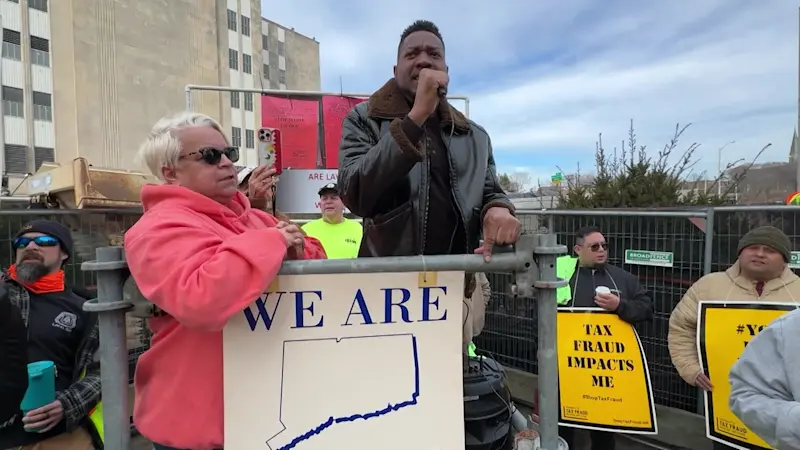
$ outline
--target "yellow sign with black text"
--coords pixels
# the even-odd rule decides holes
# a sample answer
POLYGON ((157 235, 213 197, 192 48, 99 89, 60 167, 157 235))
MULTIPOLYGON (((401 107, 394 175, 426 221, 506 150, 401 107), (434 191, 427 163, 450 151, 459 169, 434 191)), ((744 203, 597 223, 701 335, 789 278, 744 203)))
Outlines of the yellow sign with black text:
POLYGON ((782 303, 748 303, 713 301, 708 302, 699 302, 697 343, 702 367, 714 387, 713 391, 705 392, 705 413, 707 437, 741 450, 772 449, 766 442, 751 431, 729 410, 730 385, 728 377, 731 368, 741 355, 747 343, 774 320, 796 308, 796 304, 782 303))
POLYGON ((564 426, 609 431, 644 434, 657 434, 657 422, 650 378, 645 356, 636 330, 614 313, 595 308, 559 308, 557 319, 560 410, 559 423, 564 426))

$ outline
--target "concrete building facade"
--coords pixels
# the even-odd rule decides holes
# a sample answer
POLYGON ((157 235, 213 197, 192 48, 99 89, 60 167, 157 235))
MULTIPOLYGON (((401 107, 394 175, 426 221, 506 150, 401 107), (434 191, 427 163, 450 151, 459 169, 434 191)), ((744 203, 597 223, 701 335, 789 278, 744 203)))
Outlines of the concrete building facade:
MULTIPOLYGON (((262 18, 259 0, 118 0, 0 0, 3 38, 0 71, 3 120, 0 136, 4 146, 0 163, 3 173, 17 179, 36 170, 43 161, 68 162, 77 157, 85 157, 93 166, 135 170, 134 157, 138 146, 158 117, 185 109, 184 86, 190 84, 256 88, 319 90, 319 43, 262 18)), ((236 144, 253 151, 242 153, 247 160, 254 158, 255 134, 260 122, 260 102, 258 97, 215 92, 203 92, 193 95, 193 109, 219 119, 236 144)))

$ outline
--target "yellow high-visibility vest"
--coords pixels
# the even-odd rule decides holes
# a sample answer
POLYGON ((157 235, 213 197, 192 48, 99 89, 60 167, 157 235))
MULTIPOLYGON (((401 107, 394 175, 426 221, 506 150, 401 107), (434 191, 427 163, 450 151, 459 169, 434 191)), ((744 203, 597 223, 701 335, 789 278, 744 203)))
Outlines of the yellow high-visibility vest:
MULTIPOLYGON (((88 416, 90 421, 95 429, 98 436, 104 444, 104 429, 102 400, 98 402, 90 411, 88 416)), ((81 378, 85 377, 86 372, 85 368, 81 374, 81 378)))
POLYGON ((567 255, 556 258, 556 274, 558 279, 567 281, 567 285, 556 290, 557 304, 562 306, 568 304, 572 299, 572 294, 569 282, 578 267, 578 258, 567 255))

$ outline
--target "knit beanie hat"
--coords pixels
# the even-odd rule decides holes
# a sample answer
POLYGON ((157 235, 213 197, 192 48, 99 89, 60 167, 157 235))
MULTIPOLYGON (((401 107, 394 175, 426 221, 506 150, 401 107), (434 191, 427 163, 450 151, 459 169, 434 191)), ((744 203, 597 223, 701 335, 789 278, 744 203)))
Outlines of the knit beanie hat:
POLYGON ((752 230, 745 234, 739 242, 737 251, 737 255, 741 253, 744 248, 753 245, 762 245, 767 246, 775 250, 781 254, 786 262, 789 262, 791 258, 791 251, 792 245, 788 237, 778 228, 771 226, 762 226, 752 230))
POLYGON ((51 236, 58 241, 63 252, 67 254, 68 258, 72 256, 74 243, 70 230, 59 223, 47 220, 35 220, 25 224, 15 237, 16 238, 28 233, 36 232, 51 236))

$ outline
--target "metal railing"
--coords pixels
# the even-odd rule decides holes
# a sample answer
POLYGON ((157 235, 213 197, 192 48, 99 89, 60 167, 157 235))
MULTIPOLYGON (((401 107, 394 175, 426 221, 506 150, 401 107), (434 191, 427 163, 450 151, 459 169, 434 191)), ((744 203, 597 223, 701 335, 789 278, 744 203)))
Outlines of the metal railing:
MULTIPOLYGON (((537 338, 543 350, 539 353, 540 413, 539 430, 543 449, 556 450, 558 442, 558 367, 556 359, 556 303, 555 290, 567 283, 556 279, 555 262, 557 255, 566 253, 566 247, 558 244, 554 235, 533 235, 522 237, 513 251, 499 249, 488 263, 479 255, 470 255, 397 257, 330 260, 287 261, 283 264, 279 273, 285 275, 333 274, 342 273, 379 273, 433 271, 506 272, 516 273, 515 292, 528 297, 538 296, 540 324, 537 338)), ((126 313, 134 305, 123 298, 123 286, 129 274, 121 247, 104 247, 96 249, 96 260, 82 263, 82 270, 97 272, 98 299, 87 301, 83 309, 98 313, 100 333, 100 357, 104 423, 105 427, 105 448, 112 450, 126 450, 130 447, 127 349, 126 344, 126 313)))
MULTIPOLYGON (((771 205, 767 206, 741 206, 674 210, 569 210, 519 211, 519 216, 526 231, 551 232, 558 236, 558 242, 571 249, 575 243, 574 233, 581 227, 595 225, 602 230, 609 245, 609 262, 634 274, 653 299, 655 312, 653 321, 636 326, 646 354, 656 403, 694 413, 702 413, 700 393, 680 378, 672 364, 667 345, 667 337, 671 312, 691 285, 706 273, 725 270, 736 261, 738 242, 745 233, 759 225, 772 225, 784 231, 796 247, 800 247, 800 207, 771 205), (639 250, 672 253, 671 267, 645 265, 625 260, 625 250, 639 250)), ((493 273, 490 278, 493 288, 492 302, 487 308, 486 324, 483 333, 475 340, 478 347, 492 353, 502 365, 537 374, 536 359, 537 312, 534 299, 520 297, 514 298, 504 294, 508 276, 493 273)))
MULTIPOLYGON (((597 225, 602 229, 610 245, 610 262, 620 266, 637 276, 654 299, 655 317, 652 323, 637 326, 648 358, 656 403, 698 413, 698 391, 683 381, 672 366, 667 347, 668 320, 672 310, 691 284, 705 274, 726 269, 737 259, 737 243, 745 233, 754 227, 767 224, 776 226, 784 231, 796 247, 800 247, 800 207, 772 205, 768 206, 739 206, 674 210, 519 211, 519 217, 528 233, 552 231, 559 243, 571 248, 574 244, 574 232, 582 226, 597 225), (673 252, 672 267, 645 266, 624 263, 624 249, 673 252)), ((12 240, 25 222, 37 219, 47 219, 61 222, 72 230, 75 243, 75 252, 65 268, 67 279, 71 284, 92 289, 97 285, 94 273, 80 270, 80 263, 95 258, 95 248, 111 245, 121 245, 124 233, 140 216, 139 212, 127 210, 1 210, 0 215, 0 267, 8 267, 13 261, 12 240)), ((476 342, 480 348, 489 352, 503 365, 532 373, 539 371, 536 356, 539 326, 538 306, 533 297, 509 295, 507 285, 512 282, 509 274, 495 273, 489 275, 493 288, 492 302, 487 309, 486 327, 476 342)), ((138 331, 129 331, 128 354, 129 374, 131 380, 137 356, 147 348, 148 331, 141 322, 139 336, 132 340, 130 336, 138 331)))

